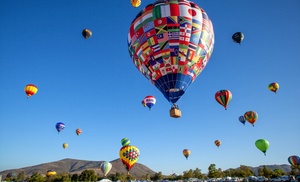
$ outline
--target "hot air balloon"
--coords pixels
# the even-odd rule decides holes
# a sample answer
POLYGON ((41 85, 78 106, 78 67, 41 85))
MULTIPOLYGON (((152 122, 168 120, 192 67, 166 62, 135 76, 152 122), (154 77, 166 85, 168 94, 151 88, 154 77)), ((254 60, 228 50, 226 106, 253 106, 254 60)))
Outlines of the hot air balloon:
POLYGON ((279 84, 275 82, 274 83, 270 83, 268 86, 268 89, 271 91, 276 93, 279 88, 279 84))
POLYGON ((121 141, 122 146, 128 146, 130 144, 130 140, 127 138, 123 138, 121 141))
POLYGON ((68 146, 68 143, 63 143, 63 145, 62 145, 65 150, 68 146))
POLYGON ((219 147, 221 145, 221 141, 219 140, 215 140, 214 142, 217 147, 219 147))
POLYGON ((288 162, 293 166, 300 165, 300 157, 295 155, 288 157, 288 162))
POLYGON ((156 98, 153 96, 146 96, 143 101, 145 105, 149 108, 149 110, 154 106, 156 102, 156 98))
POLYGON ((131 0, 131 3, 133 7, 139 7, 141 4, 141 0, 131 0))
POLYGON ((27 84, 24 89, 25 93, 26 93, 27 97, 28 98, 37 93, 38 89, 35 85, 31 84, 27 84))
POLYGON ((258 118, 258 114, 254 111, 247 111, 246 113, 245 111, 244 117, 246 120, 254 126, 254 124, 258 118))
POLYGON ((233 41, 240 44, 242 42, 244 38, 244 34, 241 32, 237 32, 233 34, 232 37, 233 41))
POLYGON ((58 122, 55 127, 57 128, 55 129, 59 132, 58 133, 62 131, 65 127, 65 124, 61 122, 58 122))
POLYGON ((216 91, 215 97, 216 101, 220 104, 225 108, 226 111, 227 109, 227 107, 232 98, 232 93, 228 90, 221 90, 217 92, 216 91))
POLYGON ((190 154, 190 150, 189 149, 185 149, 182 151, 183 154, 186 158, 187 161, 190 154))
POLYGON ((100 167, 102 172, 104 173, 104 177, 105 176, 108 174, 112 167, 112 164, 108 162, 103 162, 105 163, 102 163, 100 167))
POLYGON ((77 131, 76 132, 77 136, 79 136, 82 132, 83 131, 79 128, 75 130, 77 131))
POLYGON ((90 38, 92 35, 92 34, 91 30, 87 29, 84 29, 82 32, 83 37, 86 39, 90 38))
POLYGON ((141 102, 144 107, 146 106, 146 104, 143 99, 142 102, 141 102))
POLYGON ((246 121, 244 116, 240 116, 239 119, 239 121, 245 125, 245 123, 246 121))
POLYGON ((266 151, 268 150, 269 146, 269 142, 267 140, 263 139, 258 139, 255 143, 256 147, 261 151, 265 154, 263 155, 266 155, 266 151))
POLYGON ((172 106, 170 112, 171 117, 177 118, 181 116, 181 113, 177 106, 177 102, 184 94, 190 85, 203 70, 207 64, 213 51, 214 43, 214 32, 212 23, 205 11, 193 2, 185 0, 170 0, 163 1, 159 0, 150 4, 141 11, 131 23, 128 36, 128 47, 130 55, 135 66, 152 84, 156 86, 172 106))
POLYGON ((134 146, 127 145, 122 147, 119 152, 120 159, 127 170, 129 174, 130 169, 134 166, 138 159, 140 154, 140 152, 138 148, 134 146))
POLYGON ((48 170, 46 173, 47 178, 48 177, 56 175, 56 172, 53 170, 48 170))

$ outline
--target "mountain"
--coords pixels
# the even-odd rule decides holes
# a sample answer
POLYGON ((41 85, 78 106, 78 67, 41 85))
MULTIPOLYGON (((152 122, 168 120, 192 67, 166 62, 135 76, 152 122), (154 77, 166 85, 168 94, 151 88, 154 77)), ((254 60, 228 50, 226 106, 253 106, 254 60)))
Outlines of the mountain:
MULTIPOLYGON (((0 175, 5 176, 9 173, 13 172, 17 174, 23 171, 25 172, 25 175, 30 175, 35 172, 37 172, 41 174, 45 174, 48 170, 53 170, 57 172, 58 173, 64 173, 62 172, 74 174, 75 173, 79 174, 83 171, 89 169, 90 171, 90 169, 94 170, 96 174, 98 173, 102 175, 103 175, 102 170, 101 172, 100 165, 105 161, 92 161, 82 160, 72 159, 66 158, 68 159, 58 160, 60 161, 46 163, 33 166, 16 169, 12 169, 3 171, 0 172, 0 175)), ((130 169, 130 174, 138 178, 139 177, 145 176, 147 174, 153 175, 155 172, 146 166, 139 163, 137 163, 130 169)), ((112 161, 109 162, 112 164, 112 169, 107 175, 117 173, 115 172, 123 173, 127 174, 127 171, 120 160, 121 159, 116 159, 112 161)))

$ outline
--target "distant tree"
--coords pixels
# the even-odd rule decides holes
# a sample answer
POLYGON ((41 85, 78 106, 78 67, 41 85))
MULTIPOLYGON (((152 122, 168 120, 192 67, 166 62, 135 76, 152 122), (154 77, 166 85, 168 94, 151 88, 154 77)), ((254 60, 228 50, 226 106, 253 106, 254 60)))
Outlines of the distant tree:
POLYGON ((224 173, 221 168, 218 168, 218 177, 217 175, 218 178, 223 177, 224 177, 224 173))
POLYGON ((188 171, 184 171, 183 174, 183 179, 187 179, 195 177, 193 175, 193 170, 191 169, 188 171))
POLYGON ((156 181, 163 179, 161 178, 163 177, 161 172, 157 172, 159 173, 155 173, 154 176, 151 177, 151 180, 156 181))
POLYGON ((70 182, 71 180, 71 175, 70 175, 66 173, 62 173, 57 175, 56 175, 53 181, 54 182, 70 182))
POLYGON ((259 168, 258 171, 258 176, 264 176, 264 173, 262 168, 259 168))
POLYGON ((26 176, 24 171, 23 171, 19 173, 18 173, 17 177, 17 181, 19 182, 20 181, 24 181, 26 177, 26 176))
POLYGON ((255 173, 251 170, 252 169, 248 167, 243 165, 240 165, 240 166, 237 172, 237 177, 244 177, 244 178, 249 176, 253 176, 254 174, 255 173))
POLYGON ((75 173, 76 174, 72 174, 71 179, 72 182, 78 182, 79 180, 79 175, 75 173))
POLYGON ((236 169, 230 168, 228 169, 224 171, 223 170, 223 174, 224 176, 222 177, 231 176, 229 177, 234 176, 235 170, 236 169))
POLYGON ((268 178, 271 178, 274 174, 274 172, 270 169, 268 168, 264 165, 262 169, 262 173, 260 170, 262 168, 258 169, 258 172, 259 176, 264 176, 268 178))
POLYGON ((280 169, 277 168, 273 170, 273 175, 277 176, 276 177, 284 175, 286 175, 286 173, 280 169))
POLYGON ((121 173, 117 178, 117 180, 120 180, 122 182, 127 182, 127 175, 123 173, 121 173))
POLYGON ((201 169, 197 168, 193 171, 193 177, 195 178, 202 179, 204 177, 202 173, 201 174, 201 169))
POLYGON ((44 176, 43 175, 36 172, 32 174, 30 179, 29 182, 45 182, 46 180, 44 176))
POLYGON ((214 164, 210 164, 210 166, 208 168, 208 176, 207 174, 208 178, 215 178, 219 177, 219 173, 217 169, 216 170, 216 165, 214 164))
POLYGON ((95 171, 93 170, 84 170, 79 176, 79 181, 83 181, 88 182, 97 181, 98 177, 95 173, 95 171))

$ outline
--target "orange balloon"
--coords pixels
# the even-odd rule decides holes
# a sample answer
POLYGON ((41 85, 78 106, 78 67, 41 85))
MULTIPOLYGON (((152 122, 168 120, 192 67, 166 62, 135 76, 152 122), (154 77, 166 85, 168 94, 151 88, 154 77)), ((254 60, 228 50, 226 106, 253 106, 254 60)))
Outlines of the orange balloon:
POLYGON ((25 93, 26 93, 27 97, 28 98, 37 93, 38 89, 35 85, 31 84, 27 84, 24 89, 25 93))
POLYGON ((215 140, 215 142, 214 142, 217 147, 219 147, 221 145, 221 141, 219 140, 215 140))
POLYGON ((82 131, 79 127, 77 130, 76 128, 76 134, 79 135, 83 132, 82 131))
POLYGON ((190 154, 191 153, 189 149, 184 149, 183 152, 183 154, 186 158, 187 160, 190 154))

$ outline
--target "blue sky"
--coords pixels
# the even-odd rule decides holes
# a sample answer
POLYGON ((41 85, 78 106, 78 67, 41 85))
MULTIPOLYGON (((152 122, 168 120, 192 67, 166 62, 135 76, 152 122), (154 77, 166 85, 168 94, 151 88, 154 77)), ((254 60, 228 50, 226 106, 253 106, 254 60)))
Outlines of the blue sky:
POLYGON ((112 1, 47 0, 43 1, 1 0, 0 5, 0 86, 0 122, 1 126, 0 139, 1 148, 0 157, 0 171, 9 169, 18 168, 69 158, 98 161, 110 161, 118 158, 122 138, 127 137, 141 152, 138 162, 143 164, 155 171, 167 174, 198 168, 205 172, 210 164, 215 164, 218 169, 236 168, 242 165, 256 166, 271 164, 288 164, 287 158, 291 155, 300 155, 299 118, 300 107, 298 103, 300 74, 299 52, 300 28, 300 1, 259 0, 193 1, 205 10, 213 23, 215 34, 215 47, 209 63, 178 103, 183 117, 176 119, 169 117, 170 105, 157 88, 153 85, 134 67, 127 49, 127 34, 131 22, 141 9, 154 1, 144 0, 139 8, 133 8, 129 1, 120 0, 112 1), (234 95, 227 111, 214 100, 215 93, 222 89, 229 89, 234 95), (249 110, 255 110, 259 116, 254 128, 248 122, 244 127, 237 118, 249 110), (271 142, 266 156, 254 146, 255 140, 263 138, 271 142), (141 100, 148 95, 156 96, 157 103, 150 111, 141 105, 141 100), (38 86, 39 90, 37 94, 27 99, 23 89, 29 82, 38 86), (246 35, 241 45, 233 43, 231 39, 232 33, 240 31, 246 35), (267 89, 270 82, 279 82, 280 88, 276 95, 267 89), (84 40, 80 32, 85 28, 92 29, 93 35, 90 39, 84 40), (64 122, 67 127, 58 135, 55 126, 57 122, 64 122), (181 154, 184 148, 191 149, 191 154, 188 160, 181 154), (216 139, 222 140, 222 144, 219 149, 213 144, 216 139), (83 132, 79 137, 75 135, 76 128, 81 128, 83 132), (65 151, 61 146, 65 141, 70 145, 65 151))

